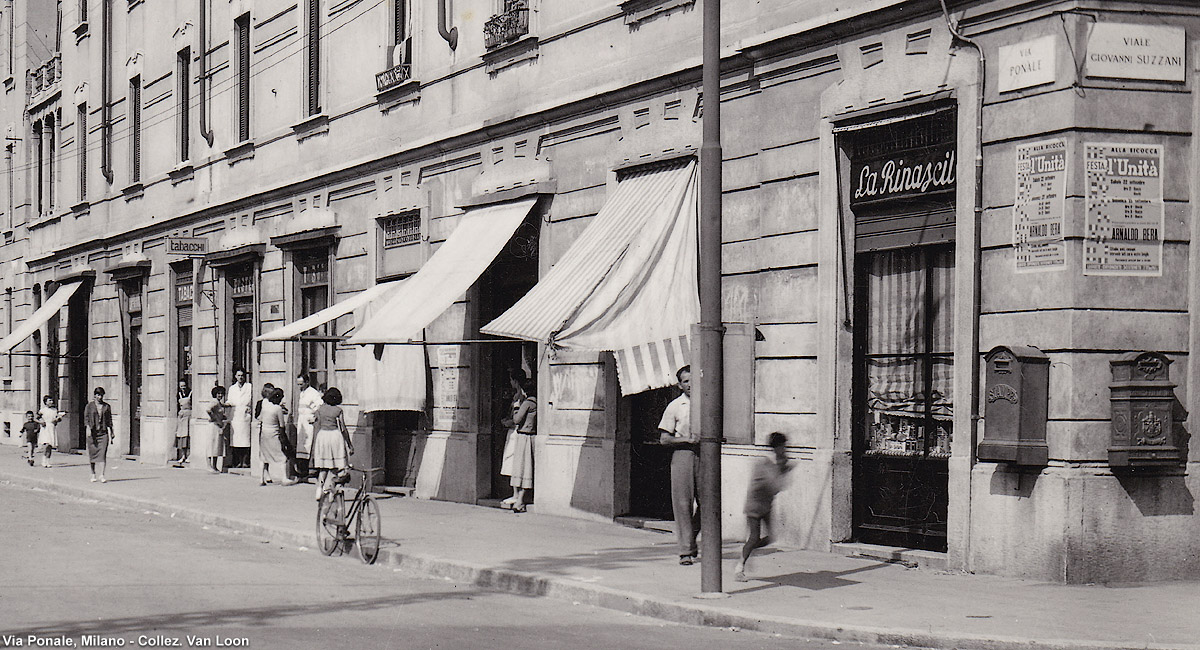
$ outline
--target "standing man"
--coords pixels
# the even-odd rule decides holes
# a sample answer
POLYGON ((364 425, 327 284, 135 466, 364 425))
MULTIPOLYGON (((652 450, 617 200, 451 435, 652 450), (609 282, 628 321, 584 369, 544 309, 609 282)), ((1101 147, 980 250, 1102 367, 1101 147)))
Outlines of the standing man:
POLYGON ((294 471, 297 482, 308 482, 309 472, 309 462, 313 438, 313 424, 316 418, 316 410, 324 403, 322 393, 313 384, 311 373, 305 371, 298 374, 296 381, 298 393, 296 424, 297 438, 295 448, 295 462, 294 471))
POLYGON ((673 449, 671 464, 671 496, 681 565, 691 565, 698 559, 697 536, 700 530, 700 516, 698 504, 699 466, 697 455, 698 445, 690 430, 690 365, 684 365, 676 373, 681 395, 667 405, 658 427, 660 431, 660 444, 673 449))
POLYGON ((231 467, 249 468, 252 423, 253 387, 247 380, 245 371, 239 368, 234 371, 235 383, 228 389, 228 402, 232 408, 232 416, 230 422, 230 443, 232 460, 231 467))
POLYGON ((91 482, 106 482, 105 474, 107 449, 110 442, 115 441, 111 412, 111 408, 104 399, 105 391, 102 387, 95 387, 94 392, 94 401, 87 404, 84 411, 84 422, 87 429, 86 443, 91 469, 91 482))

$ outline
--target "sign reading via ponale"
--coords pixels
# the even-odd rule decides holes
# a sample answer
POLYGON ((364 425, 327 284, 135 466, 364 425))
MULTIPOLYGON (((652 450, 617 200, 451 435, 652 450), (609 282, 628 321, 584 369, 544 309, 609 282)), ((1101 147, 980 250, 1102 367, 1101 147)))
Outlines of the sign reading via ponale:
POLYGON ((945 144, 901 152, 887 157, 853 162, 851 166, 852 189, 850 200, 851 205, 889 199, 932 195, 952 191, 956 182, 956 149, 953 143, 945 144))
POLYGON ((167 239, 167 254, 173 256, 178 256, 191 257, 202 256, 208 253, 208 239, 192 237, 191 238, 179 237, 167 239))

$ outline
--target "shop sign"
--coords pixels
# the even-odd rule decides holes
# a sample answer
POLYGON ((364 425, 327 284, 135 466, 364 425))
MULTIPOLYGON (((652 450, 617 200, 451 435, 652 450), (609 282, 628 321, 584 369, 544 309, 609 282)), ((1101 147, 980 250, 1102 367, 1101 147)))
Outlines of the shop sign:
POLYGON ((1016 150, 1016 189, 1013 213, 1013 236, 1016 272, 1052 271, 1066 268, 1063 226, 1064 222, 1067 167, 1066 145, 1064 140, 1056 139, 1018 146, 1016 150))
POLYGON ((209 252, 208 239, 193 237, 189 238, 181 237, 175 237, 166 239, 167 250, 167 254, 171 256, 192 257, 201 257, 205 255, 209 252))
POLYGON ((1172 81, 1185 82, 1186 33, 1184 28, 1171 26, 1099 22, 1093 26, 1088 41, 1087 62, 1087 76, 1094 77, 1172 81))
POLYGON ((1086 177, 1086 209, 1084 255, 1084 275, 1115 275, 1162 276, 1162 239, 1165 223, 1162 180, 1163 172, 1163 146, 1155 144, 1085 143, 1086 177))
POLYGON ((929 147, 901 152, 886 157, 852 162, 851 167, 852 190, 850 200, 851 205, 868 203, 888 199, 928 196, 952 191, 955 187, 956 177, 956 149, 952 142, 929 147))
POLYGON ((1007 92, 1054 82, 1056 71, 1056 40, 1052 34, 1043 37, 999 48, 999 93, 1007 92))

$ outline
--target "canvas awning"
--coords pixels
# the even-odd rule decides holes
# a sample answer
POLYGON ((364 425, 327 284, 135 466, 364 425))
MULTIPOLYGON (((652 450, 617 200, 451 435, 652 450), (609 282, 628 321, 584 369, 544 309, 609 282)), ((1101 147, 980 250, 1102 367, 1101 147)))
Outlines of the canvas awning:
MULTIPOLYGON (((387 410, 424 411, 428 399, 429 372, 425 345, 386 345, 378 344, 359 347, 356 352, 355 375, 358 392, 357 399, 360 410, 364 413, 387 410)), ((371 319, 384 305, 378 301, 365 303, 356 315, 355 321, 358 326, 371 319)))
POLYGON ((31 316, 23 321, 0 341, 0 353, 7 353, 30 336, 59 311, 82 286, 82 280, 61 285, 31 316))
POLYGON ((403 280, 377 284, 333 305, 301 319, 255 338, 256 341, 281 341, 294 339, 311 330, 359 309, 375 300, 381 300, 402 284, 403 280))
POLYGON ((689 362, 688 337, 691 325, 699 321, 697 265, 697 177, 695 159, 687 158, 639 169, 624 177, 598 214, 547 275, 513 307, 481 329, 482 333, 543 342, 554 348, 615 352, 623 395, 675 384, 675 370, 689 362))
POLYGON ((416 274, 408 278, 403 286, 347 341, 352 344, 402 344, 421 339, 422 330, 467 291, 502 250, 536 202, 536 196, 510 202, 490 205, 470 210, 463 216, 453 232, 416 274))

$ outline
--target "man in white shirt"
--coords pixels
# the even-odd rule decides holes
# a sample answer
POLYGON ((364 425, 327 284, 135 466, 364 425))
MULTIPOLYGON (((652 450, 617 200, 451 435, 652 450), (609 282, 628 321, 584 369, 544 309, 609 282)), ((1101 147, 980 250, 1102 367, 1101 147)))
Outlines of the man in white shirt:
POLYGON ((315 420, 316 409, 323 403, 321 391, 313 385, 313 379, 310 372, 301 372, 297 377, 296 382, 298 391, 296 425, 297 438, 295 448, 295 461, 294 472, 297 481, 307 483, 309 472, 308 464, 314 435, 313 424, 315 420))
POLYGON ((681 565, 692 565, 698 556, 697 537, 700 530, 700 515, 698 505, 699 465, 697 458, 697 442, 690 430, 690 366, 683 366, 676 373, 681 395, 667 405, 658 427, 660 431, 660 444, 673 449, 671 464, 671 494, 681 565))

